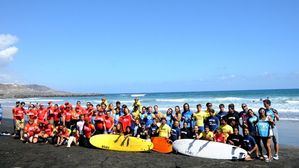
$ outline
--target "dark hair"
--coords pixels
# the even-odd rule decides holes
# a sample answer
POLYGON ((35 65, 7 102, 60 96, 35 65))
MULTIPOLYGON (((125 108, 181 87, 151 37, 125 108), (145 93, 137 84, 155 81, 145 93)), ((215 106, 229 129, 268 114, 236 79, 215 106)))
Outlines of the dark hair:
POLYGON ((185 103, 183 106, 184 111, 186 112, 187 110, 185 107, 187 105, 188 106, 188 111, 189 109, 190 111, 190 107, 188 103, 185 103))
POLYGON ((202 106, 201 104, 197 104, 197 108, 199 107, 203 107, 202 106))
POLYGON ((229 104, 228 107, 234 110, 235 107, 234 104, 229 104))
POLYGON ((224 107, 223 108, 226 106, 224 104, 220 104, 219 107, 220 108, 224 107))
POLYGON ((207 107, 213 104, 209 102, 207 103, 206 104, 207 107))
POLYGON ((22 102, 19 104, 24 105, 25 105, 25 102, 22 102))
POLYGON ((116 104, 121 104, 121 102, 120 101, 116 101, 116 104))
POLYGON ((263 99, 263 103, 271 106, 271 101, 269 99, 265 99, 264 101, 263 99))

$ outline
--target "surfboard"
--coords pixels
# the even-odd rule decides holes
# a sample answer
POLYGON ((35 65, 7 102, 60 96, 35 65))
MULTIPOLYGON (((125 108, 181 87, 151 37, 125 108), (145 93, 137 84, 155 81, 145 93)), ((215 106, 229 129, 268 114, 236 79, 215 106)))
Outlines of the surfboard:
POLYGON ((146 152, 151 150, 152 148, 153 150, 153 143, 149 141, 146 141, 146 140, 134 137, 129 137, 121 135, 101 134, 102 135, 97 135, 93 136, 90 138, 90 142, 93 146, 101 149, 117 151, 130 152, 146 152))
POLYGON ((151 138, 151 140, 154 145, 153 150, 160 153, 171 153, 173 149, 172 148, 172 141, 166 138, 160 137, 155 137, 151 138))
POLYGON ((173 149, 179 153, 190 156, 214 159, 221 159, 234 160, 243 159, 247 156, 247 152, 243 149, 232 145, 221 143, 210 141, 203 140, 186 139, 182 139, 180 140, 176 140, 173 144, 173 149))

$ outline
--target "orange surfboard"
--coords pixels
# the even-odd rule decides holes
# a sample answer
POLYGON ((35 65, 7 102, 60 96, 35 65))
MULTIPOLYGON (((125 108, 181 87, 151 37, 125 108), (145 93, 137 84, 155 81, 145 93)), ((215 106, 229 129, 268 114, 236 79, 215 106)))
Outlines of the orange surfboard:
POLYGON ((155 137, 151 138, 151 140, 154 145, 153 150, 160 153, 171 153, 173 149, 172 146, 172 141, 169 139, 161 137, 155 137))

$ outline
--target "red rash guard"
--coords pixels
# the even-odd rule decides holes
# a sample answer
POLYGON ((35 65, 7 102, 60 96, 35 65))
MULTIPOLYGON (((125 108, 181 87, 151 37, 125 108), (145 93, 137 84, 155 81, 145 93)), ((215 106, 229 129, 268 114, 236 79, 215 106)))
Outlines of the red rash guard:
POLYGON ((28 137, 34 136, 34 135, 39 133, 40 131, 37 124, 35 123, 30 123, 32 124, 28 123, 27 123, 24 129, 25 132, 28 132, 26 133, 30 136, 28 137))
POLYGON ((132 117, 129 113, 128 115, 122 116, 119 118, 119 122, 121 123, 123 127, 123 131, 126 132, 126 129, 129 125, 131 128, 132 121, 132 117))
POLYGON ((83 128, 85 137, 89 139, 91 137, 93 132, 94 132, 95 128, 92 124, 86 124, 86 126, 85 124, 83 128))
POLYGON ((111 129, 112 126, 114 122, 114 119, 110 116, 111 117, 105 116, 105 125, 107 130, 111 129))
POLYGON ((39 123, 40 121, 44 121, 46 119, 46 115, 47 113, 46 109, 38 109, 37 114, 38 112, 38 119, 39 123))
POLYGON ((94 120, 95 122, 95 126, 96 130, 103 130, 104 128, 105 115, 97 115, 94 120))
POLYGON ((72 115, 71 111, 67 110, 64 111, 65 120, 66 122, 70 122, 72 117, 72 115))
POLYGON ((15 118, 16 120, 20 120, 24 119, 25 111, 26 110, 20 107, 18 108, 16 108, 15 111, 15 118))
POLYGON ((221 134, 215 134, 215 138, 214 136, 216 142, 220 142, 224 143, 225 141, 225 137, 223 133, 219 133, 221 134))

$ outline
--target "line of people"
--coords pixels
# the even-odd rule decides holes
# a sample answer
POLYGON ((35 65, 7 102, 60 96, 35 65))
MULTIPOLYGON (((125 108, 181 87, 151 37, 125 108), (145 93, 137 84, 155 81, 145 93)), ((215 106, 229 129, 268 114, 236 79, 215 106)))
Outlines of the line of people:
POLYGON ((27 143, 51 143, 57 146, 65 145, 69 148, 72 144, 90 147, 89 138, 94 135, 101 134, 122 134, 137 137, 148 140, 152 137, 158 136, 168 138, 174 141, 178 139, 200 139, 225 143, 241 147, 248 151, 249 156, 246 160, 251 160, 255 158, 263 159, 268 162, 273 159, 278 160, 278 152, 279 148, 278 143, 278 134, 275 122, 279 120, 278 112, 271 107, 271 101, 267 99, 263 101, 265 108, 260 108, 257 115, 246 104, 242 104, 243 111, 236 112, 234 104, 229 104, 227 113, 223 104, 219 104, 219 112, 216 113, 211 102, 206 104, 206 110, 202 110, 202 105, 198 103, 196 112, 191 111, 188 103, 184 103, 182 111, 179 105, 173 109, 169 108, 165 114, 162 113, 157 105, 148 107, 142 106, 138 98, 135 98, 131 112, 128 106, 118 101, 115 105, 109 104, 104 97, 101 103, 95 106, 88 101, 85 109, 78 100, 75 106, 68 102, 60 105, 49 102, 47 108, 41 104, 29 104, 26 110, 24 102, 16 102, 16 107, 12 109, 15 133, 14 136, 27 143), (272 158, 271 143, 271 139, 273 140, 275 153, 272 158), (263 154, 262 142, 266 151, 266 155, 263 154))

